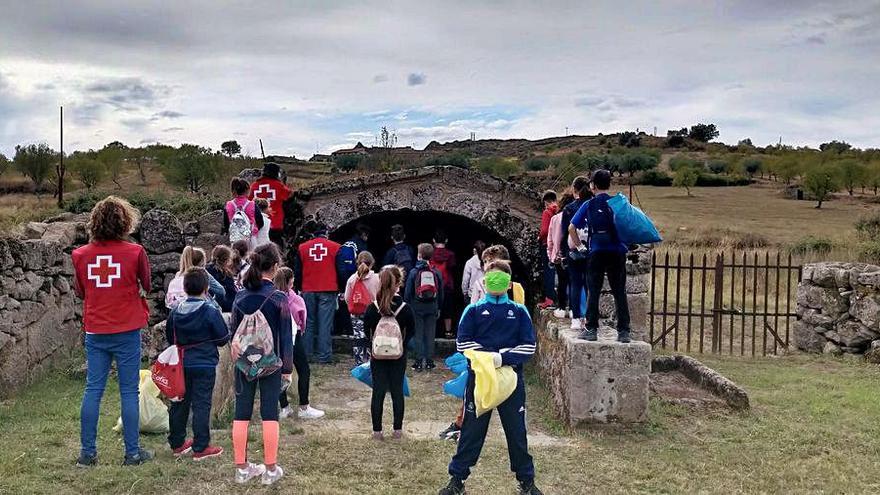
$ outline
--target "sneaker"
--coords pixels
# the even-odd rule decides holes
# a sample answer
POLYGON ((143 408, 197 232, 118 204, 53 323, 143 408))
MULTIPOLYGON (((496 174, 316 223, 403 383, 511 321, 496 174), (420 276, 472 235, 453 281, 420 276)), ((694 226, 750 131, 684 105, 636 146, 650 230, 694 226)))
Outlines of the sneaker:
POLYGON ((140 465, 153 459, 154 456, 152 452, 141 448, 137 454, 131 455, 126 455, 123 462, 123 466, 135 466, 140 465))
POLYGON ((81 453, 76 462, 76 467, 81 468, 88 468, 97 466, 98 462, 97 461, 97 455, 86 455, 81 453))
POLYGON ((416 372, 420 372, 423 371, 423 366, 421 361, 419 360, 415 360, 412 365, 412 370, 416 372))
POLYGON ((572 310, 568 310, 566 314, 566 317, 571 319, 572 317, 573 319, 573 312, 572 310))
POLYGON ((571 330, 578 331, 580 331, 583 327, 581 319, 577 318, 573 318, 571 321, 571 327, 570 325, 571 330))
POLYGON ((546 309, 555 305, 554 301, 548 298, 545 298, 542 302, 538 304, 539 309, 546 309))
POLYGON ((453 422, 445 429, 439 433, 438 437, 442 440, 447 440, 451 439, 459 433, 460 433, 460 428, 457 424, 453 422))
POLYGON ((398 440, 399 440, 403 438, 403 431, 401 430, 394 430, 392 436, 393 439, 398 440))
POLYGON ((193 452, 193 460, 197 462, 207 459, 221 456, 224 450, 222 447, 212 446, 208 445, 202 452, 193 452))
POLYGON ((432 370, 436 368, 436 367, 435 363, 431 360, 427 360, 425 364, 425 370, 432 370))
POLYGON ((529 481, 523 481, 519 482, 519 495, 544 495, 535 485, 533 480, 529 481))
POLYGON ((297 414, 300 419, 317 419, 322 418, 325 414, 325 412, 314 408, 310 406, 306 406, 306 409, 299 409, 297 414))
POLYGON ((553 316, 560 319, 565 318, 568 312, 562 309, 557 309, 553 311, 553 316))
POLYGON ((617 341, 621 343, 629 343, 631 342, 630 331, 628 330, 619 330, 618 333, 617 337, 617 341))
POLYGON ((262 475, 261 485, 271 485, 277 481, 283 476, 284 472, 281 466, 276 465, 274 471, 270 471, 266 470, 262 475))
POLYGON ((188 454, 192 451, 193 439, 186 439, 183 444, 179 447, 172 450, 172 454, 176 457, 180 457, 184 455, 188 454))
POLYGON ((293 416, 293 412, 292 407, 288 406, 283 408, 279 411, 279 419, 285 419, 290 417, 293 416))
POLYGON ((382 441, 384 440, 384 436, 383 432, 379 431, 374 431, 372 434, 372 439, 378 441, 382 441))
POLYGON ((442 489, 438 493, 438 495, 465 495, 465 489, 463 481, 453 476, 450 479, 446 487, 442 489))
POLYGON ((261 476, 265 473, 266 469, 263 464, 258 464, 248 463, 248 466, 244 469, 236 468, 235 482, 239 484, 244 484, 256 477, 261 476))
POLYGON ((578 337, 583 340, 590 341, 597 341, 598 337, 598 331, 595 329, 587 329, 580 333, 578 337))

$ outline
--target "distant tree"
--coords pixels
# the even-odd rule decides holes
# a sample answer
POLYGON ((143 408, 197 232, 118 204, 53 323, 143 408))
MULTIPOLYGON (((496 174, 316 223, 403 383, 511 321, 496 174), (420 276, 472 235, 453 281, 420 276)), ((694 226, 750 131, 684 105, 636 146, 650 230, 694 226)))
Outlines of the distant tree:
POLYGON ((750 138, 747 138, 740 140, 737 145, 739 147, 753 147, 753 144, 751 139, 750 138))
POLYGON ((773 165, 774 174, 787 185, 788 185, 797 177, 801 174, 803 168, 797 157, 793 155, 788 155, 777 159, 773 165))
POLYGON ((878 189, 880 189, 880 161, 876 161, 870 163, 866 168, 866 173, 865 186, 871 188, 875 197, 878 193, 878 189))
POLYGON ((686 189, 687 196, 691 196, 690 188, 694 187, 699 177, 699 171, 693 167, 680 167, 675 173, 673 180, 673 187, 681 187, 686 189))
POLYGON ((20 145, 15 148, 16 152, 13 162, 15 168, 23 175, 27 177, 34 183, 35 189, 35 193, 39 195, 41 186, 48 179, 50 174, 53 170, 54 163, 57 158, 57 153, 44 143, 26 145, 25 147, 20 145))
POLYGON ((698 123, 690 128, 688 135, 691 139, 703 142, 708 142, 718 137, 720 133, 719 132, 714 124, 708 124, 698 123))
POLYGON ((688 128, 685 127, 678 130, 668 130, 667 133, 667 137, 678 136, 683 137, 687 137, 689 133, 688 128))
POLYGON ((835 167, 816 165, 809 168, 804 175, 803 186, 817 202, 816 208, 820 209, 823 203, 829 195, 838 190, 839 186, 837 172, 834 168, 835 167))
POLYGON ((763 170, 763 165, 762 161, 758 158, 754 157, 749 157, 742 160, 741 165, 743 171, 750 179, 754 178, 755 174, 763 170))
POLYGON ((216 182, 220 174, 221 158, 209 149, 191 144, 183 144, 172 153, 167 153, 162 158, 163 173, 169 183, 185 188, 193 193, 198 193, 205 187, 216 182))
POLYGON ((685 143, 685 136, 674 134, 676 135, 671 135, 667 137, 666 142, 667 147, 677 148, 683 146, 685 143))
POLYGON ((147 165, 150 160, 149 152, 147 148, 133 148, 128 150, 126 159, 135 164, 137 168, 140 181, 142 185, 147 185, 147 165))
POLYGON ((618 145, 628 147, 636 147, 640 146, 640 142, 641 138, 636 132, 629 131, 625 131, 618 135, 618 145))
POLYGON ((0 176, 1 176, 9 169, 10 163, 8 159, 4 154, 0 153, 0 176))
POLYGON ((432 166, 437 167, 450 166, 465 169, 470 168, 470 164, 466 155, 462 153, 453 153, 451 154, 446 154, 438 156, 434 156, 430 158, 425 162, 425 166, 432 166))
POLYGON ((841 161, 836 165, 841 186, 846 189, 849 195, 852 196, 856 187, 864 184, 867 174, 867 168, 861 163, 852 159, 847 159, 841 161))
POLYGON ((382 126, 380 130, 378 145, 381 148, 389 149, 395 147, 397 142, 397 135, 393 132, 388 130, 387 126, 382 126))
POLYGON ((727 172, 729 167, 728 163, 722 159, 715 158, 707 161, 706 168, 711 172, 717 174, 722 174, 727 172))
POLYGON ((648 153, 632 152, 625 154, 620 157, 620 165, 619 169, 620 173, 626 173, 632 178, 636 173, 653 169, 657 167, 659 160, 656 156, 648 153))
POLYGON ((119 190, 122 188, 120 181, 122 173, 124 169, 124 161, 128 151, 128 147, 117 141, 108 144, 97 153, 97 160, 104 165, 111 180, 119 190))
POLYGON ((521 170, 521 165, 519 160, 501 157, 487 157, 476 160, 475 165, 476 169, 487 174, 493 175, 500 178, 506 179, 521 170))
POLYGON ((230 158, 234 157, 233 156, 241 154, 241 147, 236 140, 231 140, 221 143, 221 151, 225 154, 230 158))
POLYGON ((840 154, 852 149, 852 145, 844 141, 831 140, 833 141, 820 144, 819 149, 823 152, 828 152, 840 154))
POLYGON ((350 172, 356 170, 360 166, 363 161, 364 156, 360 155, 341 155, 334 157, 334 162, 337 168, 342 171, 346 172, 350 172))
POLYGON ((105 165, 94 158, 90 157, 86 154, 77 154, 71 157, 70 163, 70 167, 76 177, 89 192, 96 186, 100 184, 106 175, 107 171, 105 165))

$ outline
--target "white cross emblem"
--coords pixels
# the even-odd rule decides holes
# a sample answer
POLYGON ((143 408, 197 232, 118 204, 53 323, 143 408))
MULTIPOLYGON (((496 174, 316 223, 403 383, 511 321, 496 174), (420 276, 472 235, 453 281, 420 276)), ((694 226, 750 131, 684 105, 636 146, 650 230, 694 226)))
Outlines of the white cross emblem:
POLYGON ((311 259, 317 262, 322 261, 326 257, 328 253, 328 249, 321 243, 317 243, 310 248, 309 253, 311 259))
POLYGON ((273 202, 276 198, 276 194, 275 189, 271 188, 269 184, 261 184, 254 192, 254 197, 257 198, 267 199, 269 202, 273 202))
POLYGON ((112 287, 114 280, 121 278, 121 264, 113 262, 113 257, 110 255, 100 255, 96 257, 95 262, 87 265, 87 279, 95 281, 95 286, 99 288, 107 288, 112 287))

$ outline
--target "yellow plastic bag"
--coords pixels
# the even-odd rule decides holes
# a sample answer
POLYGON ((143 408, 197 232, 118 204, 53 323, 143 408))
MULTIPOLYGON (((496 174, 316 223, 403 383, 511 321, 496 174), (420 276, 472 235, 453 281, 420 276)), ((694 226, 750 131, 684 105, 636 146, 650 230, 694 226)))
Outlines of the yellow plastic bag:
MULTIPOLYGON (((167 405, 159 398, 160 392, 153 381, 150 370, 141 370, 139 378, 139 422, 140 432, 145 433, 167 433, 169 430, 169 419, 167 405)), ((113 430, 117 432, 122 432, 122 420, 120 416, 113 430)))
POLYGON ((495 369, 492 353, 480 351, 467 350, 463 353, 470 361, 475 377, 474 399, 477 417, 495 408, 509 398, 517 386, 517 375, 511 366, 504 366, 495 369))

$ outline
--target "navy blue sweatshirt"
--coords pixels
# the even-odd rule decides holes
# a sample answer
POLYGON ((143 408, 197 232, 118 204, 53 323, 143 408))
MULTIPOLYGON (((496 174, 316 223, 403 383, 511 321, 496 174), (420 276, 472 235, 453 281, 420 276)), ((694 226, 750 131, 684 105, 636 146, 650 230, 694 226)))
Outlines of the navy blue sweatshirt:
POLYGON ((254 313, 259 309, 261 310, 271 328, 276 355, 282 360, 282 374, 292 374, 293 366, 293 341, 291 317, 286 294, 276 289, 272 282, 263 279, 261 287, 256 291, 246 288, 237 293, 232 310, 232 318, 230 326, 231 335, 234 335, 243 317, 254 313))
MULTIPOLYGON (((406 350, 410 341, 414 334, 414 324, 415 326, 414 314, 411 307, 408 304, 397 314, 396 319, 401 329, 404 340, 404 353, 401 359, 406 359, 406 350)), ((373 335, 378 324, 382 316, 375 304, 370 304, 367 309, 363 317, 365 333, 369 341, 372 342, 373 335)), ((391 308, 392 314, 398 310, 403 303, 403 299, 399 295, 395 295, 392 299, 391 308)))
POLYGON ((225 293, 223 297, 215 297, 215 301, 219 304, 223 312, 230 312, 237 292, 236 282, 234 278, 226 274, 217 268, 212 262, 207 265, 206 269, 209 274, 225 289, 225 293))
POLYGON ((562 211, 561 224, 562 238, 560 241, 560 255, 563 258, 568 258, 570 249, 569 246, 569 227, 571 224, 572 219, 581 206, 587 201, 578 199, 568 204, 562 211))
POLYGON ((166 338, 169 343, 184 347, 184 359, 183 363, 185 368, 215 368, 219 361, 219 355, 217 347, 224 345, 229 339, 229 333, 225 322, 219 310, 207 300, 195 297, 189 297, 181 303, 169 314, 166 324, 166 338))
POLYGON ((468 349, 500 353, 503 365, 511 365, 520 373, 523 364, 531 358, 536 348, 536 340, 531 318, 525 306, 512 302, 506 294, 501 296, 488 295, 479 301, 470 305, 464 310, 458 327, 457 342, 457 351, 462 352, 468 349))
POLYGON ((429 302, 419 301, 416 295, 418 273, 428 267, 428 262, 419 259, 412 270, 408 273, 404 290, 404 300, 409 304, 413 306, 413 310, 419 314, 424 314, 427 312, 437 311, 437 308, 443 307, 444 289, 443 291, 444 284, 442 276, 437 269, 431 268, 435 276, 435 281, 437 288, 437 295, 435 301, 429 302))

